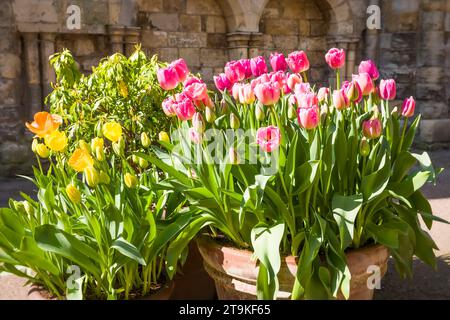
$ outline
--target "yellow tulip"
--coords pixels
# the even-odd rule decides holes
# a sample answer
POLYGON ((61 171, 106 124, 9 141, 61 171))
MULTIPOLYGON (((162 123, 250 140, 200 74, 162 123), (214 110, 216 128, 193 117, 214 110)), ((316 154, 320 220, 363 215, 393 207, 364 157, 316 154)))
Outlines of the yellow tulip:
POLYGON ((168 132, 162 131, 159 134, 159 140, 167 143, 170 143, 170 139, 167 133, 168 132))
POLYGON ((124 181, 127 187, 130 188, 135 188, 137 186, 138 182, 138 180, 136 176, 130 173, 126 173, 124 176, 124 181))
POLYGON ((68 162, 69 166, 71 167, 78 172, 82 172, 89 168, 93 167, 94 163, 93 159, 87 150, 79 148, 74 151, 74 152, 68 162))
POLYGON ((98 147, 95 149, 95 153, 97 160, 102 161, 105 159, 105 155, 103 149, 104 148, 98 147))
POLYGON ((36 145, 36 153, 42 158, 48 158, 50 153, 49 150, 44 144, 40 143, 36 145))
POLYGON ((75 204, 77 204, 81 202, 81 193, 73 183, 70 184, 66 186, 66 192, 70 200, 75 204))
POLYGON ((65 133, 57 130, 50 134, 46 136, 45 136, 44 140, 46 145, 53 151, 57 151, 58 152, 62 151, 66 148, 67 144, 67 137, 65 133))
POLYGON ((34 153, 36 153, 36 147, 39 143, 38 139, 33 139, 32 143, 31 148, 34 153))
POLYGON ((142 132, 141 135, 141 142, 143 146, 144 148, 145 146, 145 148, 150 146, 151 142, 151 141, 148 135, 146 134, 148 133, 142 132))
POLYGON ((99 146, 99 148, 103 148, 104 146, 104 140, 103 138, 95 137, 97 138, 93 138, 91 142, 91 146, 92 150, 96 150, 99 146))
POLYGON ((125 82, 124 81, 120 81, 119 84, 118 88, 119 90, 120 95, 125 98, 128 96, 128 88, 125 82))
POLYGON ((78 143, 79 148, 84 149, 88 152, 92 152, 91 151, 89 144, 85 143, 87 142, 83 140, 79 140, 78 143))
POLYGON ((108 139, 113 142, 117 142, 121 136, 122 134, 122 128, 120 124, 116 122, 111 122, 104 124, 102 131, 104 136, 108 139))
POLYGON ((95 188, 98 184, 100 181, 99 175, 97 171, 94 167, 88 167, 84 172, 87 184, 92 188, 95 188))

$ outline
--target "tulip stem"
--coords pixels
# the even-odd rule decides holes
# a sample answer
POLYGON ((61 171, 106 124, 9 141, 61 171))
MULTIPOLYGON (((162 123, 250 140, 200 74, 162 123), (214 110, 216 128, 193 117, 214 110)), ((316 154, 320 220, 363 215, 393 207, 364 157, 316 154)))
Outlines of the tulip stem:
POLYGON ((406 117, 404 118, 402 134, 398 150, 398 154, 401 153, 403 145, 404 137, 406 133, 407 123, 407 119, 406 117))
POLYGON ((306 71, 302 72, 302 75, 304 83, 308 83, 308 79, 306 73, 306 71))
POLYGON ((340 88, 340 69, 336 69, 336 87, 338 91, 340 88))

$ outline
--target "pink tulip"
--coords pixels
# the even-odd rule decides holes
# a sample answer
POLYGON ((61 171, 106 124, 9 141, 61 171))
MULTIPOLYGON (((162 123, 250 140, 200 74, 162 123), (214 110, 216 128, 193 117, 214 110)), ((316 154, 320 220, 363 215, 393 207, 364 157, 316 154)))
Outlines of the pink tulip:
POLYGON ((223 92, 225 89, 230 92, 232 87, 232 84, 228 79, 225 74, 226 73, 222 73, 218 75, 213 77, 214 78, 214 82, 218 90, 223 92))
POLYGON ((358 103, 362 100, 362 92, 358 82, 354 81, 345 81, 343 84, 342 88, 345 92, 349 100, 358 103))
POLYGON ((248 79, 252 77, 253 75, 251 67, 251 60, 249 59, 240 59, 239 61, 243 67, 244 68, 245 78, 246 79, 248 79))
POLYGON ((171 90, 175 88, 178 84, 180 81, 178 74, 175 68, 171 67, 167 67, 169 68, 162 68, 157 70, 157 78, 160 85, 164 90, 171 90))
POLYGON ((391 79, 387 79, 389 80, 381 80, 379 90, 381 98, 387 100, 391 100, 395 99, 396 95, 396 85, 395 80, 391 79))
POLYGON ((173 96, 171 96, 167 98, 162 102, 162 107, 164 112, 167 116, 171 117, 176 115, 175 111, 173 107, 174 103, 176 103, 176 102, 173 96))
POLYGON ((225 67, 225 72, 226 76, 230 82, 234 84, 235 83, 244 80, 246 75, 244 66, 241 61, 231 61, 227 63, 225 67))
POLYGON ((374 85, 371 77, 368 73, 364 72, 357 75, 352 75, 352 79, 358 83, 361 90, 363 96, 368 96, 373 90, 374 85))
POLYGON ((199 109, 203 110, 205 106, 206 107, 212 107, 213 105, 213 103, 210 97, 207 95, 204 99, 195 101, 193 102, 195 106, 199 109))
POLYGON ((189 73, 189 70, 184 59, 180 58, 180 59, 173 61, 169 66, 175 69, 181 82, 185 81, 185 80, 189 73))
POLYGON ((317 96, 313 93, 305 93, 303 94, 297 95, 297 99, 298 107, 301 108, 318 108, 318 100, 317 96))
POLYGON ((254 94, 263 105, 272 105, 278 102, 278 101, 280 97, 280 88, 277 86, 271 83, 262 83, 255 86, 254 90, 254 94))
POLYGON ((207 94, 207 87, 205 83, 201 83, 195 82, 196 83, 192 83, 185 87, 183 91, 191 100, 196 101, 202 100, 206 98, 207 94))
POLYGON ((333 69, 339 69, 343 67, 345 63, 345 51, 342 49, 333 48, 329 50, 325 56, 325 59, 329 66, 333 69))
POLYGON ((199 132, 194 128, 189 128, 189 137, 192 142, 196 144, 200 144, 201 143, 203 139, 202 138, 202 134, 199 132))
POLYGON ((297 51, 290 53, 288 56, 287 63, 290 69, 295 73, 299 73, 307 71, 309 68, 309 61, 305 52, 303 51, 297 51))
POLYGON ((270 78, 269 74, 264 74, 252 80, 251 79, 251 84, 253 91, 257 84, 267 83, 271 82, 271 76, 270 78))
POLYGON ((256 98, 255 99, 255 95, 252 89, 250 84, 244 84, 239 87, 239 92, 238 94, 240 103, 243 104, 250 104, 254 102, 256 98))
POLYGON ((315 108, 298 108, 297 111, 298 121, 300 126, 305 129, 308 130, 314 129, 318 124, 320 119, 319 114, 319 108, 313 107, 315 108))
POLYGON ((284 72, 280 71, 276 72, 272 72, 270 75, 270 82, 271 82, 276 85, 281 89, 283 89, 283 86, 286 81, 286 76, 284 72))
POLYGON ((376 118, 374 119, 368 120, 363 122, 362 127, 364 136, 369 139, 373 139, 378 138, 381 134, 381 124, 380 119, 376 118))
POLYGON ((250 60, 251 71, 254 77, 257 77, 268 72, 267 67, 264 57, 260 56, 257 57, 255 57, 250 60))
POLYGON ((327 99, 330 91, 329 88, 325 87, 321 87, 318 92, 318 96, 317 94, 318 100, 320 102, 322 102, 327 99))
POLYGON ((200 83, 201 84, 205 82, 203 80, 199 78, 194 76, 190 76, 190 77, 186 79, 183 83, 183 86, 186 87, 192 84, 196 83, 200 83))
POLYGON ((296 74, 290 74, 287 80, 287 86, 292 90, 294 90, 296 85, 302 83, 302 81, 301 77, 296 74))
POLYGON ((287 69, 287 63, 285 58, 283 54, 279 53, 272 53, 270 56, 270 63, 273 70, 274 71, 281 71, 285 72, 287 69))
POLYGON ((281 138, 280 129, 274 126, 270 126, 268 127, 263 127, 258 129, 257 132, 257 143, 260 147, 262 151, 267 152, 271 152, 278 148, 280 144, 281 138))
POLYGON ((412 117, 414 114, 416 102, 412 96, 404 100, 402 107, 402 115, 405 117, 412 117))
POLYGON ((312 92, 311 89, 310 84, 308 83, 299 83, 295 85, 294 90, 295 94, 298 95, 299 95, 312 92))
POLYGON ((379 77, 379 73, 377 68, 375 64, 372 60, 367 60, 361 62, 358 68, 359 73, 368 73, 373 80, 377 80, 379 77))
POLYGON ((177 100, 173 105, 174 110, 178 118, 182 121, 191 120, 196 111, 193 103, 189 98, 185 97, 183 98, 177 98, 177 100))
POLYGON ((346 94, 344 89, 339 89, 341 90, 335 90, 334 89, 332 99, 333 97, 333 104, 336 108, 338 110, 342 110, 346 108, 350 105, 350 102, 346 94))

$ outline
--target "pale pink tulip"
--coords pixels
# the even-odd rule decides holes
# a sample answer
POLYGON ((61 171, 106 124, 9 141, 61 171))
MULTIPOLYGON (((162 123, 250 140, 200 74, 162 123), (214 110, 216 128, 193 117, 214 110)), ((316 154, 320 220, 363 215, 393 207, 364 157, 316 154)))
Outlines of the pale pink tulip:
POLYGON ((298 121, 300 126, 305 129, 308 130, 314 129, 318 124, 320 119, 319 112, 319 108, 313 107, 315 108, 298 108, 297 111, 298 121))
POLYGON ((302 81, 301 77, 296 74, 290 74, 287 80, 287 86, 292 90, 294 90, 296 85, 302 83, 302 81))
POLYGON ((280 92, 280 88, 277 86, 271 83, 262 83, 255 86, 254 90, 254 94, 263 105, 272 105, 278 102, 281 93, 280 92))
POLYGON ((350 102, 346 94, 344 89, 339 89, 341 90, 335 90, 334 89, 332 98, 333 100, 333 104, 337 110, 342 110, 346 108, 350 105, 350 102))
POLYGON ((205 83, 201 83, 195 82, 196 83, 192 83, 185 87, 183 91, 191 100, 196 101, 202 100, 206 98, 207 94, 207 87, 205 83))
POLYGON ((298 95, 297 96, 297 103, 299 108, 318 108, 318 100, 317 96, 313 93, 306 93, 298 95))
POLYGON ((379 77, 379 73, 375 63, 371 60, 367 60, 361 62, 358 68, 359 73, 368 73, 373 80, 377 80, 379 77))
POLYGON ((349 100, 358 103, 362 100, 362 92, 358 82, 354 81, 345 81, 343 84, 342 88, 345 92, 349 100))
POLYGON ((322 102, 327 99, 330 91, 329 88, 325 87, 321 87, 319 90, 317 95, 319 103, 320 102, 322 102))
POLYGON ((373 81, 371 77, 368 73, 364 72, 357 75, 352 75, 352 79, 358 83, 361 90, 363 96, 367 96, 371 93, 372 93, 374 86, 373 81))
POLYGON ((162 107, 165 114, 170 117, 175 116, 176 116, 175 110, 174 110, 173 106, 176 102, 173 96, 171 96, 167 98, 162 102, 162 107))
POLYGON ((263 127, 258 129, 257 132, 257 143, 260 147, 262 151, 267 152, 271 152, 275 150, 279 147, 281 139, 281 134, 279 128, 278 128, 274 126, 271 126, 267 127, 263 127))
POLYGON ((391 100, 395 99, 396 95, 396 85, 395 80, 391 79, 387 79, 389 80, 381 80, 380 83, 379 91, 381 98, 387 100, 391 100))
POLYGON ((189 137, 192 142, 196 144, 200 144, 201 143, 203 139, 202 138, 202 133, 198 132, 195 128, 189 128, 189 137))
POLYGON ((254 102, 256 98, 255 99, 255 95, 252 89, 250 84, 244 84, 239 87, 239 100, 241 104, 250 104, 254 102))

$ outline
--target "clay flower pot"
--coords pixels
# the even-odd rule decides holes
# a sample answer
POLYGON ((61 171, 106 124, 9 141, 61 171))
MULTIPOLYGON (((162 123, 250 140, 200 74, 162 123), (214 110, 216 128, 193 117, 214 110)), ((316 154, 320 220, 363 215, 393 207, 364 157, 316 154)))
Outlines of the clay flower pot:
MULTIPOLYGON (((205 269, 214 280, 216 285, 217 295, 220 300, 253 300, 257 298, 256 293, 256 288, 258 269, 256 262, 251 260, 252 252, 222 245, 216 242, 209 237, 200 237, 197 241, 200 252, 204 260, 205 269)), ((350 300, 369 300, 373 299, 373 289, 368 288, 367 281, 372 274, 367 272, 370 265, 377 265, 380 269, 380 276, 383 277, 387 270, 387 263, 389 256, 388 249, 381 245, 375 245, 349 251, 346 255, 348 266, 352 276, 350 284, 350 300)), ((283 257, 280 270, 278 275, 279 283, 278 299, 283 300, 290 298, 296 274, 297 266, 295 257, 291 256, 283 257)), ((337 299, 344 299, 341 295, 337 299)))

